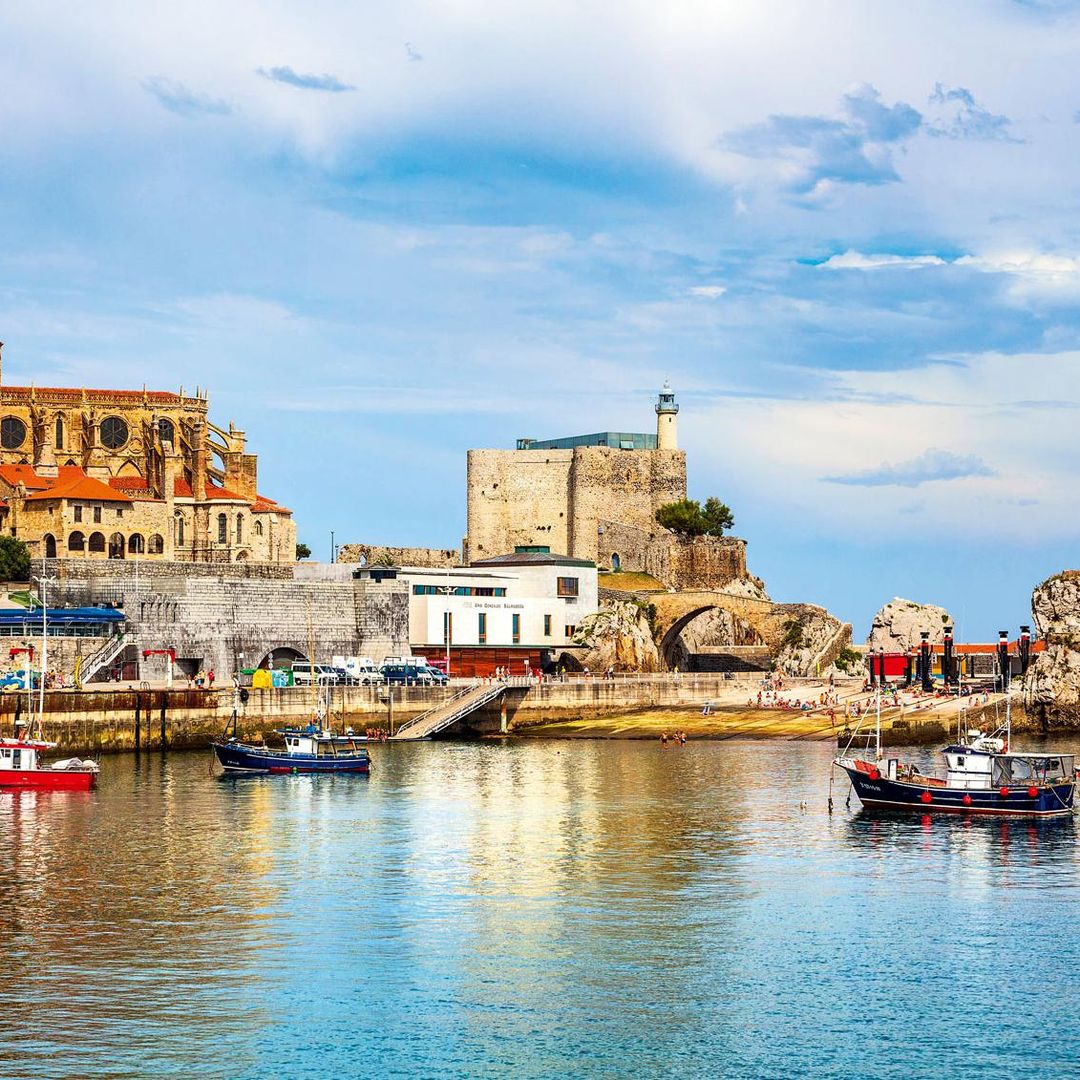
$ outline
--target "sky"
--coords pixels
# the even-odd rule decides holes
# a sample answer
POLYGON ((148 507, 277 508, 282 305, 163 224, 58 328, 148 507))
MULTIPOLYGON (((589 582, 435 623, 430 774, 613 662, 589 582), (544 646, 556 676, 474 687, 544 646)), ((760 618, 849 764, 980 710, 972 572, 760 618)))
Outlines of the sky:
POLYGON ((654 397, 665 378, 677 389, 691 498, 719 497, 731 507, 751 565, 775 598, 823 604, 865 636, 874 611, 894 595, 947 606, 966 641, 1029 621, 1031 588, 1077 560, 1080 397, 1080 3, 1060 0, 900 3, 686 0, 367 2, 36 2, 0 5, 0 336, 7 383, 209 389, 215 422, 236 421, 259 456, 260 488, 294 509, 301 538, 326 559, 331 541, 455 547, 465 531, 465 450, 599 430, 654 430, 654 397))

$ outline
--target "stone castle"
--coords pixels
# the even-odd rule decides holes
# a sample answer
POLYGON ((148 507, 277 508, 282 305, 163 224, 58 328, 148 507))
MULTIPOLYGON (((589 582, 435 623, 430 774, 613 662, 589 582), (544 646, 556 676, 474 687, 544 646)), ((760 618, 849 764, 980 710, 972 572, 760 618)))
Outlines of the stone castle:
POLYGON ((0 395, 0 530, 26 542, 33 557, 96 559, 142 558, 188 562, 294 562, 297 535, 290 511, 257 491, 257 457, 247 452, 245 433, 231 425, 225 430, 209 422, 207 395, 144 390, 106 390, 1 386, 0 395))
POLYGON ((716 588, 747 578, 745 541, 732 537, 684 537, 662 528, 655 519, 660 506, 687 498, 687 454, 678 448, 678 404, 673 390, 665 384, 655 404, 656 433, 605 432, 547 440, 519 439, 516 449, 471 449, 467 455, 467 532, 461 551, 348 544, 340 548, 340 561, 444 567, 471 563, 526 548, 547 548, 552 552, 591 561, 604 571, 635 571, 647 573, 669 588, 716 588))
POLYGON ((603 570, 646 572, 670 587, 716 587, 746 576, 745 542, 736 538, 683 538, 659 526, 655 514, 663 505, 687 499, 687 454, 678 448, 677 420, 679 408, 674 391, 665 383, 655 404, 656 434, 606 432, 548 440, 519 439, 516 450, 470 450, 467 458, 468 523, 463 555, 466 563, 520 547, 547 546, 550 550, 593 561, 603 570))

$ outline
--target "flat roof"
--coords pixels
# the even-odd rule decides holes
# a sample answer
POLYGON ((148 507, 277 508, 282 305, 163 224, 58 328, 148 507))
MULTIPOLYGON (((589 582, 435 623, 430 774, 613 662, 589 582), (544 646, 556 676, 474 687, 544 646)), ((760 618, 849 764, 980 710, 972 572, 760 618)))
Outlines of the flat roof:
POLYGON ((606 431, 589 434, 542 440, 537 440, 530 438, 518 438, 517 449, 572 449, 577 447, 598 446, 620 449, 657 449, 657 434, 606 431))
POLYGON ((499 566, 542 566, 546 565, 567 566, 582 568, 596 568, 596 564, 592 561, 574 558, 548 552, 517 552, 474 561, 470 565, 474 567, 499 566))

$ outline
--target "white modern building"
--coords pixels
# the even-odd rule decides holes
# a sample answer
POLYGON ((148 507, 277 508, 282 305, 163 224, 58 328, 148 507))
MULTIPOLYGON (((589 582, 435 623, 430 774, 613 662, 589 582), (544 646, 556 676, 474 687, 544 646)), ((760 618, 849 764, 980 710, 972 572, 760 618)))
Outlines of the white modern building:
POLYGON ((458 568, 369 568, 361 573, 383 576, 392 574, 409 585, 409 639, 413 653, 437 660, 448 657, 451 675, 489 675, 499 666, 515 674, 538 671, 556 662, 559 654, 573 647, 573 635, 582 618, 598 610, 597 568, 593 562, 554 554, 543 548, 527 548, 458 568))

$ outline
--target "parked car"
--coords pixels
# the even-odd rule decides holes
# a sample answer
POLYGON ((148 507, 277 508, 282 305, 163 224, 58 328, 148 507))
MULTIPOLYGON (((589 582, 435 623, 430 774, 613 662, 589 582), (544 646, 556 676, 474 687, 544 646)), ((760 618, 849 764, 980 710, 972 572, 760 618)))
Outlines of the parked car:
POLYGON ((294 685, 311 685, 313 681, 320 685, 337 685, 341 680, 337 669, 328 665, 312 664, 306 661, 297 661, 292 664, 292 672, 294 685))
POLYGON ((445 673, 426 665, 402 664, 384 664, 380 671, 388 685, 444 685, 449 681, 445 673))

